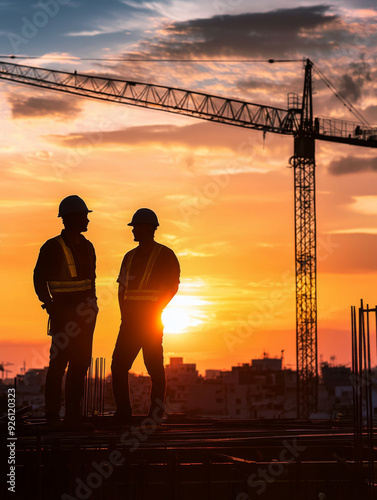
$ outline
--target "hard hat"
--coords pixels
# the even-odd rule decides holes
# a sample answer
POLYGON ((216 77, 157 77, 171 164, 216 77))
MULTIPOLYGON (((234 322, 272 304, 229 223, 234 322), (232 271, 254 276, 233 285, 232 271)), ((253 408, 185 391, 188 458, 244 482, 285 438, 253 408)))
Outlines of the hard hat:
POLYGON ((159 226, 159 224, 157 216, 153 211, 147 208, 142 208, 137 210, 134 214, 132 218, 132 221, 127 225, 129 226, 133 226, 136 224, 150 224, 154 226, 159 226))
POLYGON ((88 209, 85 203, 79 196, 75 195, 70 195, 62 200, 59 206, 59 210, 58 217, 64 217, 71 214, 78 213, 87 213, 93 211, 88 209))

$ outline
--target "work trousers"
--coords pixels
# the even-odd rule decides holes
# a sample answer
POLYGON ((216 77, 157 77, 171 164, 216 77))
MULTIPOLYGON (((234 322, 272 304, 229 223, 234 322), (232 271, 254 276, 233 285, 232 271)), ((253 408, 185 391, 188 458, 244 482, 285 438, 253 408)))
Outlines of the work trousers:
POLYGON ((128 318, 121 323, 120 329, 113 355, 112 365, 113 393, 117 408, 117 414, 126 417, 132 415, 132 410, 129 391, 128 375, 133 363, 139 352, 142 348, 145 366, 151 378, 151 409, 158 407, 163 408, 165 395, 165 374, 162 342, 163 336, 163 327, 160 319, 152 319, 146 314, 138 317, 128 318))
POLYGON ((91 363, 93 334, 96 322, 97 312, 92 306, 84 304, 59 307, 59 311, 51 315, 51 329, 52 341, 50 351, 50 358, 45 387, 45 405, 46 415, 59 415, 61 403, 61 389, 63 377, 66 369, 68 367, 65 383, 65 418, 69 420, 79 418, 81 399, 83 395, 86 372, 91 363))

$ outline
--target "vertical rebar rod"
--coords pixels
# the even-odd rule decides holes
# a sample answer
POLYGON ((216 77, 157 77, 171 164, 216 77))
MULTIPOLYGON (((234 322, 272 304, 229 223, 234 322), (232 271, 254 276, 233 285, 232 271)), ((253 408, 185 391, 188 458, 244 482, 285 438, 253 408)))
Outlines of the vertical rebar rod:
MULTIPOLYGON (((366 335, 366 324, 368 321, 368 310, 363 307, 361 313, 362 311, 362 351, 363 363, 362 378, 364 394, 365 408, 365 419, 364 416, 364 412, 363 412, 361 424, 361 432, 362 454, 363 460, 368 457, 368 451, 366 452, 364 444, 365 440, 363 431, 368 429, 368 417, 369 411, 368 390, 367 383, 368 385, 367 374, 367 358, 366 335)), ((368 436, 365 437, 368 443, 368 436)))
POLYGON ((104 369, 104 358, 101 358, 101 362, 100 379, 100 393, 99 404, 98 411, 99 409, 99 414, 102 414, 102 405, 103 391, 103 387, 104 369))
POLYGON ((351 306, 351 334, 352 356, 352 376, 353 398, 353 416, 354 438, 355 462, 358 462, 358 442, 357 427, 358 405, 358 393, 359 389, 358 376, 357 348, 357 333, 356 310, 356 306, 351 306))
POLYGON ((82 402, 83 414, 86 416, 100 414, 104 414, 105 386, 105 358, 101 357, 101 358, 92 359, 86 375, 84 389, 84 393, 82 402))
POLYGON ((94 415, 96 410, 98 397, 98 391, 99 371, 99 358, 96 358, 95 369, 95 373, 94 392, 94 398, 92 411, 92 415, 94 415))
POLYGON ((84 383, 84 390, 81 402, 81 407, 82 413, 85 417, 86 415, 86 406, 87 388, 87 374, 86 372, 84 383))
POLYGON ((106 382, 106 358, 104 358, 103 365, 103 385, 102 400, 101 413, 103 416, 104 412, 104 408, 105 404, 104 405, 105 400, 106 382))
POLYGON ((362 347, 363 343, 363 333, 362 335, 364 321, 363 314, 363 301, 361 301, 361 306, 359 310, 359 329, 358 352, 358 369, 359 367, 358 374, 360 384, 358 397, 359 399, 358 416, 357 420, 358 430, 358 447, 359 459, 361 463, 363 458, 362 447, 362 432, 363 410, 363 359, 362 357, 363 351, 362 347))
POLYGON ((366 387, 367 397, 367 429, 368 449, 369 455, 368 459, 369 473, 369 486, 371 499, 373 498, 374 480, 374 457, 373 434, 373 407, 372 384, 371 358, 370 341, 370 330, 369 313, 373 313, 373 309, 370 309, 368 304, 367 309, 367 318, 366 341, 366 359, 367 363, 366 370, 366 379, 367 383, 366 387))
POLYGON ((98 380, 99 378, 98 384, 99 382, 98 389, 98 398, 96 406, 96 411, 98 415, 100 412, 100 403, 102 395, 102 363, 103 357, 99 358, 99 375, 98 380))
POLYGON ((92 358, 89 370, 88 381, 88 397, 87 410, 87 414, 89 415, 92 402, 92 392, 93 368, 93 358, 92 358))
POLYGON ((376 341, 376 364, 377 362, 377 304, 375 307, 376 314, 375 312, 375 325, 376 341))
POLYGON ((354 436, 355 458, 356 476, 363 474, 363 471, 367 472, 368 487, 370 500, 374 498, 375 491, 374 453, 373 404, 373 390, 372 367, 371 344, 371 325, 370 314, 374 313, 375 317, 376 337, 377 335, 377 305, 373 310, 367 304, 365 309, 361 299, 358 318, 358 326, 356 320, 356 307, 351 307, 352 352, 353 391, 354 413, 354 436))

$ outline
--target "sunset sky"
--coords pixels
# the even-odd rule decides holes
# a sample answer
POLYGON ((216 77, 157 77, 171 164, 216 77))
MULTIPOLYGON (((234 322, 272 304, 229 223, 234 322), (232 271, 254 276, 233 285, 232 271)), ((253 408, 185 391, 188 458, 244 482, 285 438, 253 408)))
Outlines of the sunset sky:
MULTIPOLYGON (((41 244, 61 231, 62 225, 57 216, 59 201, 69 194, 79 194, 93 211, 87 235, 97 252, 97 285, 100 311, 94 341, 94 357, 106 357, 108 371, 119 326, 116 280, 124 253, 135 246, 128 222, 137 208, 151 207, 161 220, 155 239, 175 250, 181 265, 181 288, 166 313, 165 360, 177 355, 196 365, 202 374, 206 368, 226 369, 264 355, 279 356, 284 349, 284 366, 295 368, 294 216, 293 173, 288 161, 293 154, 293 137, 254 131, 153 110, 85 99, 0 80, 1 154, 0 266, 1 270, 0 362, 8 363, 14 377, 25 360, 27 368, 47 366, 50 338, 46 335, 47 317, 33 291, 32 274, 41 244)), ((0 50, 3 57, 11 54, 24 57, 11 62, 81 73, 96 74, 190 89, 285 108, 288 92, 303 93, 303 58, 310 58, 339 91, 373 124, 377 125, 377 10, 374 0, 332 0, 326 4, 313 1, 179 0, 129 1, 49 0, 38 2, 4 0, 0 2, 0 50), (221 62, 129 62, 128 58, 151 59, 227 59, 221 62), (269 58, 297 60, 293 62, 268 64, 269 58), (234 62, 243 58, 262 62, 234 62)), ((377 150, 317 142, 318 316, 318 360, 350 363, 350 305, 358 305, 361 297, 373 307, 377 302, 377 150)), ((316 74, 314 78, 314 115, 354 121, 354 117, 316 74)), ((137 358, 133 371, 146 373, 141 357, 137 358)))

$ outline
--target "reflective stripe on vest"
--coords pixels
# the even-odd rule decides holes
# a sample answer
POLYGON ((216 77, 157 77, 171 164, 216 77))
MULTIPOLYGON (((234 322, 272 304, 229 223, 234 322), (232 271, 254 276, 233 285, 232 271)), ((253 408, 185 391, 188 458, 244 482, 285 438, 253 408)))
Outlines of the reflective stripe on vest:
POLYGON ((92 280, 88 279, 83 280, 71 281, 49 281, 48 283, 51 294, 57 293, 64 292, 75 292, 80 291, 91 290, 92 286, 92 280))
POLYGON ((67 245, 65 243, 61 235, 55 238, 60 244, 63 250, 71 277, 73 278, 77 277, 77 272, 75 262, 71 251, 67 245))
POLYGON ((129 276, 131 266, 136 249, 132 250, 126 266, 126 288, 124 296, 124 300, 154 301, 158 300, 161 291, 154 289, 147 289, 145 288, 148 282, 153 269, 154 265, 163 246, 157 243, 156 242, 150 255, 141 280, 136 290, 128 290, 129 276))
MULTIPOLYGON (((51 294, 64 292, 74 292, 90 290, 92 289, 92 279, 85 279, 83 280, 73 280, 69 281, 65 280, 57 281, 48 281, 48 284, 51 294)), ((77 272, 75 262, 71 251, 64 241, 62 236, 58 236, 54 239, 61 245, 64 255, 65 259, 71 278, 77 278, 77 272)))

